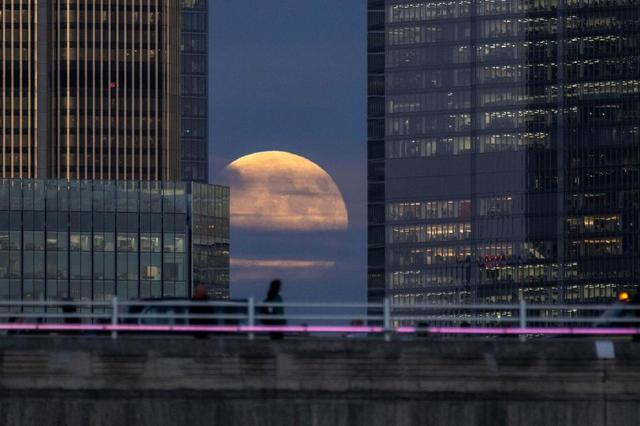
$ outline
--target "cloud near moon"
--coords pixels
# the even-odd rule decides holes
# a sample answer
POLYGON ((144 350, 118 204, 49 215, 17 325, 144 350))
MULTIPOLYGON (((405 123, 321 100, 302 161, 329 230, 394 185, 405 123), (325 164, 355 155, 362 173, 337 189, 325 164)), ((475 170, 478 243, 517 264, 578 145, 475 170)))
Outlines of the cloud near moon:
POLYGON ((271 278, 281 278, 288 283, 292 281, 300 281, 319 278, 335 267, 335 262, 326 260, 306 260, 284 259, 255 259, 231 258, 231 264, 233 271, 232 276, 235 283, 244 282, 264 282, 271 278))
POLYGON ((309 231, 346 229, 348 225, 348 214, 342 194, 329 174, 316 164, 301 156, 281 151, 265 151, 244 156, 227 165, 221 174, 220 182, 231 187, 231 225, 236 228, 266 231, 309 231))

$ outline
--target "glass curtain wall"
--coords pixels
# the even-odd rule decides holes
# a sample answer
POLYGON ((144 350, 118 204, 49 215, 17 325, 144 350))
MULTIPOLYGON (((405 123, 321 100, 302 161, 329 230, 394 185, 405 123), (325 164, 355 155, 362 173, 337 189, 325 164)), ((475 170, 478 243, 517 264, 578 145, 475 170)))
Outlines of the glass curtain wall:
POLYGON ((179 178, 179 142, 180 131, 179 108, 179 35, 171 29, 179 27, 179 0, 146 0, 81 2, 69 0, 54 0, 40 3, 39 8, 47 8, 50 25, 45 34, 39 34, 49 45, 49 69, 38 78, 50 82, 50 145, 48 155, 49 176, 54 178, 116 180, 171 180, 179 178))
MULTIPOLYGON (((617 290, 637 287, 640 154, 637 120, 640 104, 638 86, 640 39, 635 19, 638 3, 625 0, 599 1, 520 0, 471 2, 456 0, 442 2, 387 0, 385 4, 385 162, 384 171, 386 216, 385 287, 396 303, 433 302, 511 302, 520 298, 540 302, 594 302, 611 299, 617 290)), ((369 180, 378 175, 369 168, 369 180)))
POLYGON ((145 298, 189 297, 194 283, 207 285, 213 297, 228 298, 229 234, 228 188, 180 182, 131 182, 0 180, 0 298, 7 300, 63 299, 109 301, 114 294, 122 300, 145 298))
POLYGON ((181 93, 182 127, 181 143, 182 153, 182 180, 208 183, 208 69, 208 9, 207 0, 181 0, 182 29, 181 38, 181 93))

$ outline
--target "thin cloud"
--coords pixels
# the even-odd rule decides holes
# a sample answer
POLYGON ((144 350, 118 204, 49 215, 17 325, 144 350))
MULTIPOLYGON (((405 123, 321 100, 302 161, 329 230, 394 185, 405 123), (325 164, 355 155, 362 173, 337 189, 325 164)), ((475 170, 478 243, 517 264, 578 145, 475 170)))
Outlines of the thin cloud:
POLYGON ((286 282, 295 281, 302 281, 318 279, 334 269, 335 265, 335 261, 318 260, 276 259, 256 259, 230 258, 232 279, 234 283, 261 282, 265 282, 276 277, 282 279, 286 282))
POLYGON ((244 267, 242 268, 250 267, 271 268, 280 269, 302 269, 311 268, 330 269, 335 266, 335 261, 301 260, 279 259, 245 259, 231 258, 230 261, 232 267, 244 267))

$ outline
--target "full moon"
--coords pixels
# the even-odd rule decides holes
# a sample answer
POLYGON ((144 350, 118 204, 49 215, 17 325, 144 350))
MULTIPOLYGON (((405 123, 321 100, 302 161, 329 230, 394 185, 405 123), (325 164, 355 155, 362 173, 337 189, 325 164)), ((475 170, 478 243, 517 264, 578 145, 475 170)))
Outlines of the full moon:
POLYGON ((258 230, 286 230, 299 231, 338 230, 345 229, 348 224, 348 215, 344 200, 336 184, 329 174, 315 163, 301 156, 281 151, 264 151, 244 156, 227 165, 221 175, 221 182, 231 187, 231 223, 233 227, 258 230))

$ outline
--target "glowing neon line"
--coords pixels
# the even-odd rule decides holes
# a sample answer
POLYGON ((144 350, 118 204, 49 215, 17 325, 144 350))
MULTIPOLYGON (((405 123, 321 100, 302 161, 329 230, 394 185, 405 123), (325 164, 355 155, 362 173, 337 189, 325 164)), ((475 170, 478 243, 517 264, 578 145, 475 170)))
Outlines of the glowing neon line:
POLYGON ((0 330, 45 331, 106 331, 159 332, 211 332, 234 333, 265 333, 272 332, 295 333, 366 333, 379 334, 387 331, 403 334, 411 334, 422 333, 426 334, 483 335, 519 335, 526 334, 549 335, 636 335, 640 334, 640 328, 620 327, 603 328, 583 327, 579 328, 563 327, 551 327, 547 328, 539 327, 526 328, 510 327, 501 328, 497 327, 437 327, 433 326, 424 328, 408 327, 399 327, 391 330, 387 330, 379 326, 305 326, 301 325, 283 326, 276 326, 260 325, 256 326, 240 325, 174 325, 102 324, 54 324, 0 323, 0 330))

